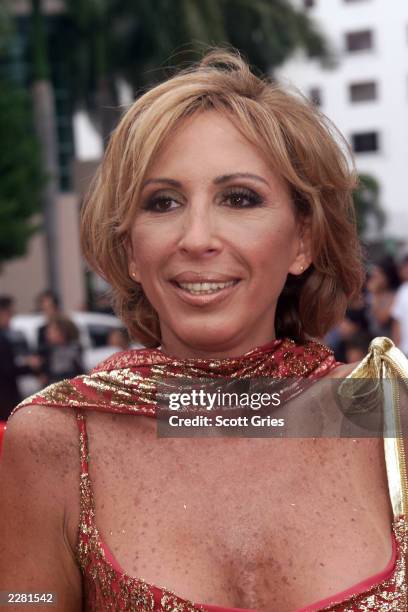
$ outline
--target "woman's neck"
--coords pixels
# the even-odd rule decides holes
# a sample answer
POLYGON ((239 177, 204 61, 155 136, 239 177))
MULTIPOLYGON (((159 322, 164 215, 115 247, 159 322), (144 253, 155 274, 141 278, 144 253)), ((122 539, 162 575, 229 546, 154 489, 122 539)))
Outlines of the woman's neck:
POLYGON ((239 357, 256 348, 267 346, 276 341, 275 337, 257 343, 248 341, 247 343, 231 344, 227 346, 193 346, 183 343, 179 343, 167 342, 163 339, 160 349, 166 355, 180 359, 223 359, 239 357))

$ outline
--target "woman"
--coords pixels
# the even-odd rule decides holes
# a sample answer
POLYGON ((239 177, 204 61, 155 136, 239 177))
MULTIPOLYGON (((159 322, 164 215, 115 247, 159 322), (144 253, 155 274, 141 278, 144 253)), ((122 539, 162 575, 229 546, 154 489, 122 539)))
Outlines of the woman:
POLYGON ((391 336, 392 326, 392 310, 397 290, 400 285, 400 281, 396 264, 391 256, 387 256, 382 259, 372 266, 367 282, 368 298, 368 306, 369 328, 372 336, 391 336))
MULTIPOLYGON (((353 367, 337 364, 330 350, 306 337, 321 337, 343 314, 348 299, 359 291, 362 277, 358 243, 350 214, 354 176, 319 112, 303 100, 255 77, 239 56, 215 51, 193 68, 150 90, 129 109, 114 133, 99 172, 85 204, 82 220, 84 250, 91 263, 113 286, 117 308, 132 336, 151 348, 114 355, 88 376, 60 383, 24 403, 10 419, 2 464, 2 589, 58 592, 58 610, 149 610, 240 609, 273 611, 386 609, 406 609, 405 555, 407 538, 400 510, 401 492, 394 479, 393 507, 388 494, 382 441, 377 439, 157 438, 155 420, 157 385, 165 379, 291 377, 311 380, 346 376, 353 367), (79 427, 80 465, 77 454, 79 427)), ((373 373, 396 348, 378 341, 359 373, 373 373)))
POLYGON ((45 338, 46 342, 43 346, 40 354, 43 360, 42 374, 41 378, 45 385, 76 376, 84 372, 84 368, 82 362, 81 347, 79 343, 79 335, 78 330, 74 323, 68 318, 61 316, 57 316, 50 320, 46 328, 45 338))

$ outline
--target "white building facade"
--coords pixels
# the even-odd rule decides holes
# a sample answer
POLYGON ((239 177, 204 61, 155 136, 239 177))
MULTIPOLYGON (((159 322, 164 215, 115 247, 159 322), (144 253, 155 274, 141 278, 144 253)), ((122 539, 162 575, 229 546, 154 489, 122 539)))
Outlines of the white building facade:
POLYGON ((358 171, 376 177, 380 187, 380 202, 387 215, 384 236, 408 242, 408 1, 402 0, 293 0, 299 6, 304 6, 328 40, 333 56, 332 67, 325 66, 321 61, 307 59, 303 53, 298 53, 274 74, 278 79, 295 87, 318 104, 323 113, 329 117, 345 136, 354 151, 358 171))

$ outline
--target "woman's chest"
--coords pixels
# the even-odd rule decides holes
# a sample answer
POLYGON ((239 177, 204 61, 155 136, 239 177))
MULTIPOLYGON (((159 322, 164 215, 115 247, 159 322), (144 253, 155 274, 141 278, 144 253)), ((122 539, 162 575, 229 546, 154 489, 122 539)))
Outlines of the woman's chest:
POLYGON ((390 514, 381 449, 377 441, 325 440, 198 440, 148 441, 148 436, 140 438, 137 453, 128 439, 110 450, 108 445, 95 442, 91 456, 91 471, 96 503, 96 523, 108 547, 127 574, 142 577, 149 583, 169 588, 180 596, 198 602, 245 608, 292 610, 345 589, 383 569, 391 556, 390 514))

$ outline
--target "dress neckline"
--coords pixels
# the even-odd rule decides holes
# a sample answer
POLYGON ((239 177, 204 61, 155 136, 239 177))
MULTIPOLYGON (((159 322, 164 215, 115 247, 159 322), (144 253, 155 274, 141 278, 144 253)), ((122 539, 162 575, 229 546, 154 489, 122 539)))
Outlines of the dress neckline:
MULTIPOLYGON (((391 557, 384 569, 377 573, 355 584, 340 592, 303 607, 295 610, 292 612, 316 612, 325 608, 331 605, 335 605, 339 603, 347 603, 351 598, 363 594, 373 587, 379 586, 393 574, 396 568, 397 559, 400 553, 396 535, 398 521, 402 519, 399 517, 393 520, 391 537, 392 543, 392 550, 391 557)), ((164 587, 160 587, 147 582, 142 578, 132 576, 125 572, 98 531, 99 544, 104 554, 105 560, 113 569, 117 573, 126 580, 142 582, 147 588, 155 592, 156 596, 160 599, 164 592, 169 592, 179 600, 187 604, 192 602, 177 595, 164 587)), ((201 608, 210 612, 262 612, 254 609, 223 607, 215 604, 197 603, 192 603, 196 607, 201 608)))

